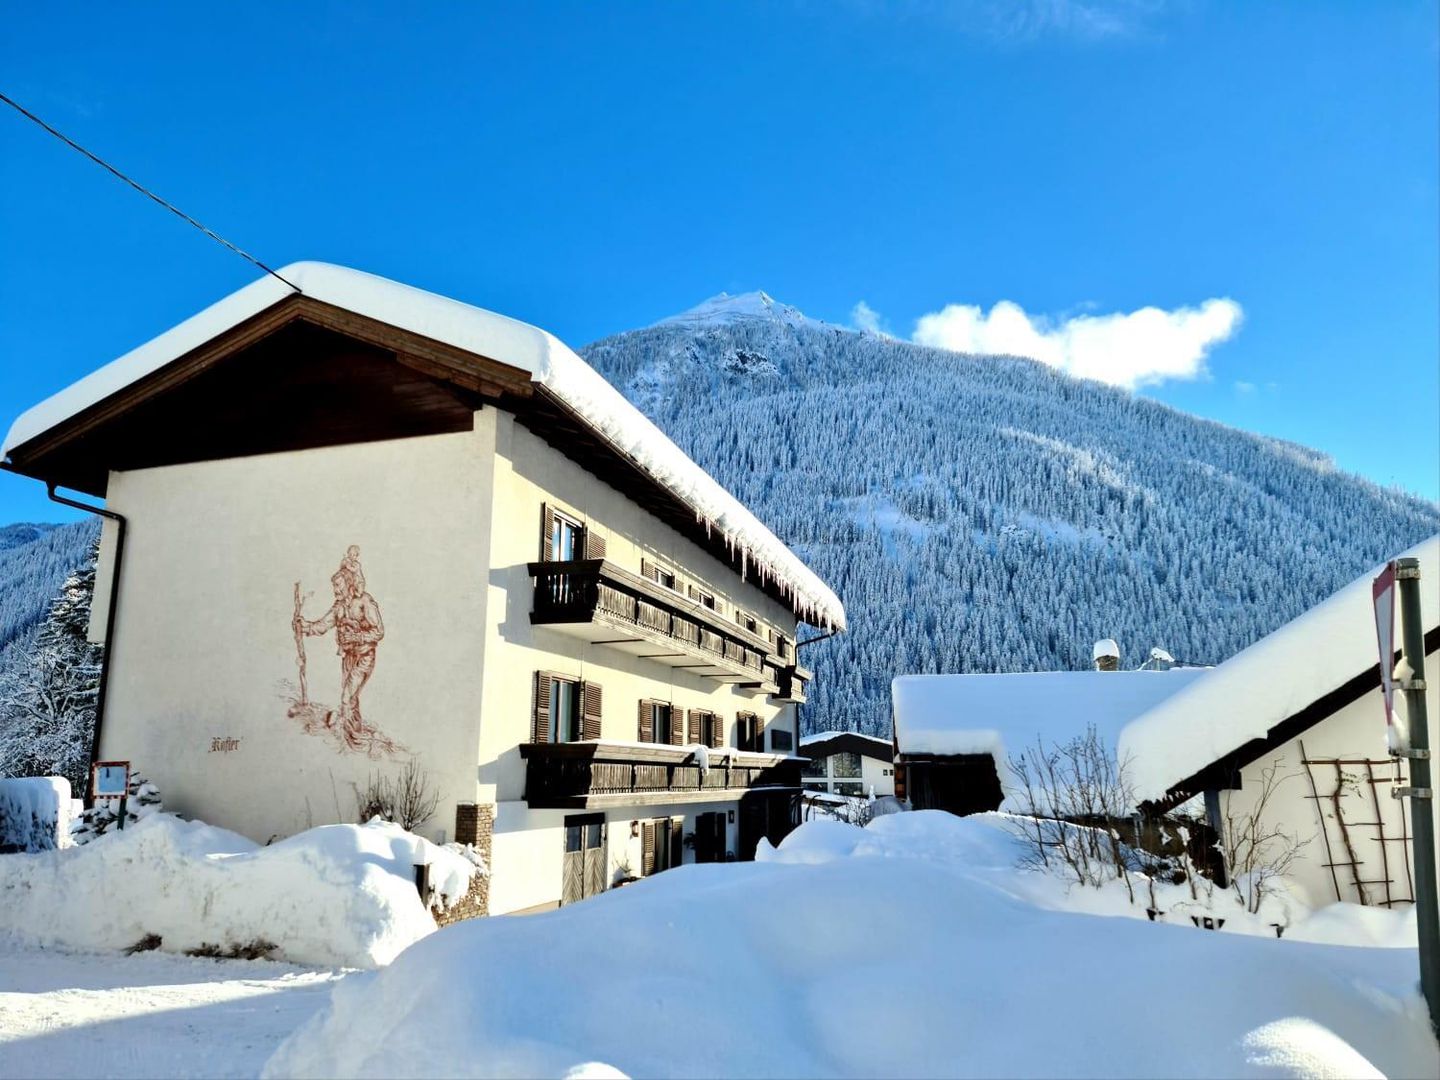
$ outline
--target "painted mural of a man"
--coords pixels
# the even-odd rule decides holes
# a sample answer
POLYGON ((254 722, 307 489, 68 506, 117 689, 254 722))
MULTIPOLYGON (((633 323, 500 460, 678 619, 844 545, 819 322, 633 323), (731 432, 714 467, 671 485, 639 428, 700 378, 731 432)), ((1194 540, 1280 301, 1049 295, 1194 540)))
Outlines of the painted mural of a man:
POLYGON ((300 620, 300 629, 307 636, 319 636, 335 629, 337 653, 341 659, 341 692, 336 714, 346 743, 356 749, 362 748, 364 728, 359 695, 374 671, 378 644, 384 637, 384 628, 378 603, 366 590, 364 576, 360 566, 358 547, 352 545, 347 551, 340 567, 331 579, 334 602, 324 615, 314 620, 300 620))

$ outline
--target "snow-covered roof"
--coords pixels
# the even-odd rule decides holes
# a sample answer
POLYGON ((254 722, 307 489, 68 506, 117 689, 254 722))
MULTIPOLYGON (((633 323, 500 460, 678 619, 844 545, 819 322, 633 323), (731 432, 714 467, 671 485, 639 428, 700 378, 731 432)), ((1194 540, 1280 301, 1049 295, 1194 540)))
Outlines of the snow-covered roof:
POLYGON ((826 731, 803 736, 800 741, 801 753, 807 757, 823 756, 848 750, 888 762, 893 758, 893 745, 890 739, 852 731, 826 731))
MULTIPOLYGON (((1132 777, 1140 799, 1160 799, 1174 786, 1252 740, 1265 738, 1272 728, 1376 664, 1379 658, 1370 585, 1381 568, 1376 567, 1311 609, 1218 666, 1174 696, 1139 715, 1120 734, 1119 751, 1130 758, 1132 777)), ((1422 614, 1426 631, 1436 626, 1440 613, 1440 538, 1438 534, 1402 554, 1420 559, 1422 614)), ((1377 754, 1383 752, 1385 735, 1382 710, 1377 698, 1375 732, 1377 754)))
POLYGON ((1051 747, 1084 735, 1092 725, 1107 748, 1114 749, 1118 734, 1127 722, 1195 682, 1211 669, 1182 667, 1159 671, 1073 671, 1026 673, 913 675, 897 677, 892 683, 892 702, 898 751, 903 755, 991 755, 1003 785, 1006 779, 1007 752, 1023 753, 1039 740, 1051 747))
MULTIPOLYGON (((356 270, 319 262, 298 262, 278 271, 305 296, 528 372, 532 380, 573 411, 618 452, 695 511, 697 518, 709 521, 752 569, 780 584, 808 622, 844 629, 844 607, 831 589, 745 507, 679 449, 668 437, 574 352, 548 332, 492 312, 356 270)), ((292 295, 292 289, 267 274, 21 414, 13 423, 0 451, 1 456, 292 295)))

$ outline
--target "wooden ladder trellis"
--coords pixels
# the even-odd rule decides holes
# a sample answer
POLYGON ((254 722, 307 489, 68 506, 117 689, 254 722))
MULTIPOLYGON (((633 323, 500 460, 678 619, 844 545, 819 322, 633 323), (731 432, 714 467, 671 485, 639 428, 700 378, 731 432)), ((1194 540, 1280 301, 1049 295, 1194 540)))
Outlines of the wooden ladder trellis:
POLYGON ((1312 793, 1307 798, 1315 802, 1327 861, 1323 865, 1330 870, 1336 901, 1345 901, 1338 871, 1348 869, 1350 881, 1360 904, 1391 907, 1398 903, 1414 903, 1414 886, 1409 849, 1410 841, 1408 807, 1401 801, 1399 835, 1388 835, 1379 794, 1379 786, 1406 783, 1403 761, 1388 759, 1310 758, 1301 740, 1298 747, 1312 793), (1374 820, 1346 820, 1346 767, 1364 769, 1374 820), (1373 839, 1380 852, 1381 878, 1363 878, 1361 869, 1365 864, 1356 851, 1352 829, 1374 829, 1373 839), (1391 868, 1390 845, 1400 843, 1406 895, 1398 895, 1399 888, 1391 868), (1325 777, 1333 769, 1335 787, 1327 794, 1321 795, 1316 779, 1317 768, 1325 777), (1383 899, 1372 900, 1366 888, 1377 886, 1383 890, 1383 899), (1327 818, 1324 807, 1325 802, 1333 808, 1333 818, 1327 818), (1340 846, 1346 859, 1336 859, 1335 846, 1340 846), (1386 775, 1377 775, 1376 766, 1393 771, 1386 775), (1331 842, 1332 820, 1337 844, 1331 842))

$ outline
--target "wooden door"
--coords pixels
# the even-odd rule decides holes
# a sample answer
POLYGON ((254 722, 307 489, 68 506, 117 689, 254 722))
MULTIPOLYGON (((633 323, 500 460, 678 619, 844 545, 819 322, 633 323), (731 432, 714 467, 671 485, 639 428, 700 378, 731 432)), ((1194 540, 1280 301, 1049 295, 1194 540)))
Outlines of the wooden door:
POLYGON ((584 896, 588 897, 596 895, 605 890, 606 882, 605 868, 606 864, 606 827, 603 821, 585 826, 585 845, 583 855, 583 878, 584 896))

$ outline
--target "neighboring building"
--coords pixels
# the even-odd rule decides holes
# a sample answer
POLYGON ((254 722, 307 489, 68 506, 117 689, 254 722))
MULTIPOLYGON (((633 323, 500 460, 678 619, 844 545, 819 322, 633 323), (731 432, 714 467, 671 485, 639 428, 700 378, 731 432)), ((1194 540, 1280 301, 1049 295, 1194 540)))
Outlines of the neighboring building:
POLYGON ((893 748, 891 740, 853 732, 825 732, 802 737, 799 755, 809 760, 802 771, 806 790, 843 796, 880 797, 894 795, 893 748))
MULTIPOLYGON (((1388 756, 1371 585, 1377 567, 1312 609, 1205 674, 1125 727, 1119 736, 1119 752, 1131 760, 1138 796, 1156 812, 1204 794, 1211 824, 1222 832, 1251 815, 1269 770, 1273 788, 1262 824, 1298 838, 1303 844, 1286 878, 1304 889, 1313 904, 1340 901, 1389 906, 1411 902, 1414 898, 1408 800, 1391 797, 1394 786, 1408 784, 1406 762, 1388 756)), ((1431 748, 1440 747, 1440 539, 1437 535, 1405 553, 1419 559, 1431 748)), ((1396 712, 1409 723, 1404 696, 1396 690, 1396 712)), ((1397 611, 1396 642, 1401 638, 1397 611)))
POLYGON ((328 822, 354 820, 361 792, 416 760, 441 800, 426 835, 478 844, 493 871, 478 906, 499 913, 548 907, 678 863, 749 857, 762 836, 776 841, 797 822, 801 784, 795 709, 809 674, 795 662, 796 620, 840 630, 845 614, 836 596, 763 526, 570 350, 548 334, 516 321, 352 270, 308 262, 291 266, 250 285, 19 417, 3 445, 12 470, 101 498, 124 522, 105 522, 93 634, 103 635, 113 576, 116 600, 96 749, 103 759, 129 759, 162 789, 168 807, 264 841, 328 822))
POLYGON ((1194 667, 1130 671, 1100 665, 1111 653, 1098 654, 1096 671, 950 675, 915 675, 898 677, 891 683, 895 740, 896 794, 916 809, 939 809, 962 815, 999 809, 1012 791, 1011 755, 1022 755, 1040 745, 1050 750, 1085 736, 1092 727, 1106 750, 1113 754, 1117 736, 1126 723, 1182 690, 1210 669, 1194 667))

